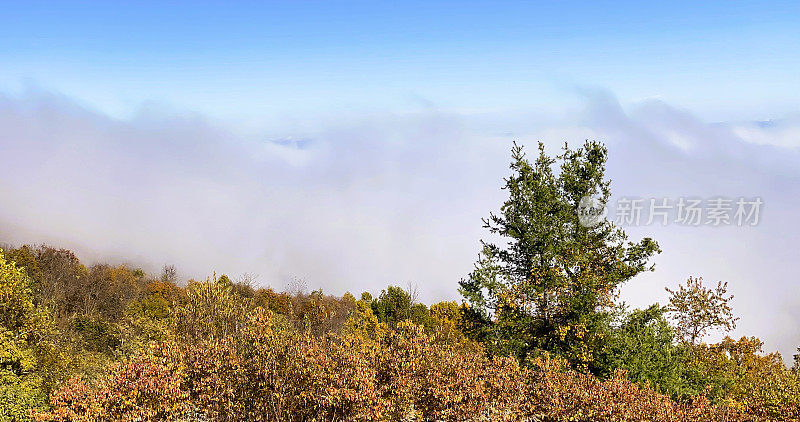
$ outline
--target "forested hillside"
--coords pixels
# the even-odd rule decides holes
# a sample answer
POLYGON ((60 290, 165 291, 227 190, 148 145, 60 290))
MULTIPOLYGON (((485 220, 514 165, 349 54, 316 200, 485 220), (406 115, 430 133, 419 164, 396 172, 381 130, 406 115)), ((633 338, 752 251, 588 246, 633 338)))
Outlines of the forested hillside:
POLYGON ((461 301, 422 304, 406 289, 391 285, 380 291, 336 296, 297 287, 286 293, 255 284, 250 276, 211 275, 207 280, 179 280, 170 265, 153 275, 132 266, 82 263, 72 252, 44 245, 7 246, 0 255, 0 420, 17 421, 329 421, 372 420, 697 421, 800 420, 800 367, 787 368, 778 353, 765 353, 757 337, 729 338, 710 345, 704 341, 709 331, 735 328, 727 283, 707 284, 693 275, 670 295, 670 303, 632 310, 618 301, 619 288, 636 275, 653 269, 651 258, 661 250, 654 239, 631 240, 609 220, 588 226, 580 223, 576 204, 587 195, 608 199, 612 191, 604 173, 607 151, 601 144, 589 142, 552 158, 541 148, 533 161, 515 147, 510 175, 504 183, 509 199, 483 223, 499 243, 484 242, 475 269, 460 282, 461 301))

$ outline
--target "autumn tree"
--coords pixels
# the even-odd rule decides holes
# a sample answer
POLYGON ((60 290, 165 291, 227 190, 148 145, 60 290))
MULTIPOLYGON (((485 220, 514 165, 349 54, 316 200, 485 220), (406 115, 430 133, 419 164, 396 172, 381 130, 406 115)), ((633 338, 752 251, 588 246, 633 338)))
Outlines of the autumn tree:
POLYGON ((715 403, 722 403, 744 410, 749 414, 759 415, 766 420, 796 421, 800 416, 800 380, 793 371, 787 369, 779 352, 763 353, 763 342, 755 337, 743 337, 737 340, 726 336, 718 344, 701 344, 694 346, 691 360, 687 362, 687 368, 694 378, 693 382, 703 388, 703 394, 715 403))
POLYGON ((30 409, 42 407, 46 402, 47 395, 54 384, 59 380, 63 362, 67 361, 67 356, 61 354, 54 325, 45 310, 35 305, 30 280, 23 269, 6 260, 0 250, 0 421, 18 421, 27 420, 27 415, 30 409))
POLYGON ((496 238, 502 239, 503 243, 485 241, 474 270, 460 285, 460 291, 472 309, 471 315, 481 321, 483 332, 479 335, 491 350, 525 359, 540 349, 566 357, 576 368, 591 369, 594 352, 604 340, 597 333, 605 311, 611 307, 619 286, 641 272, 653 269, 648 260, 660 251, 656 242, 649 238, 630 243, 625 233, 608 220, 600 218, 587 224, 578 213, 589 197, 605 204, 610 196, 610 181, 605 178, 606 149, 601 143, 588 141, 580 148, 572 150, 565 145, 562 153, 554 158, 546 154, 543 144, 539 143, 539 154, 535 161, 529 161, 520 146, 515 145, 512 151, 511 174, 504 182, 508 197, 497 214, 492 213, 484 222, 484 227, 496 238))
POLYGON ((6 249, 6 260, 14 263, 19 269, 24 269, 29 277, 33 277, 39 274, 39 268, 36 259, 36 252, 35 248, 29 245, 23 245, 22 247, 16 248, 10 248, 6 249))
POLYGON ((461 330, 462 322, 462 308, 454 301, 444 301, 431 305, 430 310, 430 315, 434 328, 434 333, 447 339, 453 339, 460 340, 465 336, 461 330))
MULTIPOLYGON (((35 303, 47 305, 53 309, 56 319, 63 323, 71 314, 81 311, 85 302, 88 270, 80 261, 74 253, 65 249, 58 249, 44 245, 35 248, 25 247, 33 251, 34 260, 26 259, 26 273, 33 279, 32 291, 35 303)), ((15 253, 13 255, 19 258, 19 254, 15 253)))
POLYGON ((685 284, 681 284, 676 291, 666 288, 670 295, 668 310, 676 320, 678 332, 689 345, 695 345, 710 329, 721 329, 725 331, 729 331, 735 328, 738 318, 733 315, 729 302, 733 299, 733 295, 726 296, 727 290, 727 283, 718 282, 716 288, 706 287, 703 283, 702 277, 698 278, 689 277, 685 284))

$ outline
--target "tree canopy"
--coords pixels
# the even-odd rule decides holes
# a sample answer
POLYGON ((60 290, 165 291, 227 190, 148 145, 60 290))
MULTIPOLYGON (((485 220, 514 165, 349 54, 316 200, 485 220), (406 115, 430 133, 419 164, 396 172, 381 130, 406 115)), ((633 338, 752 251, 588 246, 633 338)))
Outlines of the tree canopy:
POLYGON ((656 242, 648 237, 638 242, 629 242, 624 231, 605 218, 586 225, 579 213, 582 199, 593 198, 605 204, 611 195, 610 181, 605 178, 606 149, 601 143, 588 141, 581 147, 574 150, 565 145, 561 154, 553 158, 546 153, 543 144, 539 144, 539 154, 533 162, 527 159, 522 147, 515 145, 512 152, 511 175, 504 180, 508 198, 502 205, 498 214, 491 213, 483 224, 496 241, 485 241, 474 270, 461 284, 460 291, 481 323, 480 339, 493 351, 513 355, 525 360, 543 350, 567 358, 576 369, 591 369, 604 340, 597 333, 613 304, 619 286, 641 272, 654 269, 648 260, 660 251, 656 242))

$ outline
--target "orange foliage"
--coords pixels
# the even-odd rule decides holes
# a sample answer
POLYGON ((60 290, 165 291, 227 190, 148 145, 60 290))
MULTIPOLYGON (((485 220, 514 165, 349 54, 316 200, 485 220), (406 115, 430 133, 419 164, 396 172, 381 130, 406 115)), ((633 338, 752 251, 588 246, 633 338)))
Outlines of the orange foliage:
POLYGON ((605 381, 568 369, 562 361, 546 358, 537 359, 533 368, 523 368, 512 358, 487 356, 476 343, 447 341, 408 321, 399 323, 394 330, 381 329, 370 336, 364 333, 370 327, 320 335, 296 327, 263 308, 249 311, 233 335, 192 337, 191 343, 177 337, 124 364, 114 365, 95 387, 75 379, 52 396, 52 412, 35 416, 40 421, 172 420, 197 416, 217 421, 393 420, 580 421, 710 421, 761 420, 728 407, 712 405, 702 398, 679 404, 649 389, 637 386, 618 373, 605 381))
MULTIPOLYGON (((94 387, 79 378, 71 379, 51 396, 51 411, 47 413, 33 412, 32 417, 37 421, 67 422, 112 421, 168 421, 177 420, 187 413, 189 403, 186 399, 187 395, 181 383, 186 379, 180 367, 175 366, 167 359, 163 359, 151 353, 130 360, 124 364, 114 364, 109 367, 105 376, 94 387)), ((158 352, 170 354, 168 348, 158 352)))

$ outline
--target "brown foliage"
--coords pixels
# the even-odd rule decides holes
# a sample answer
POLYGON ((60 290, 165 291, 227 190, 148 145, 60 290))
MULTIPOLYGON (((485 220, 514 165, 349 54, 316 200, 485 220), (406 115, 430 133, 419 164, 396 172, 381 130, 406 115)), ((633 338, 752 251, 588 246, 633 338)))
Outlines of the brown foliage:
POLYGON ((476 420, 603 421, 631 421, 758 420, 762 415, 727 406, 712 405, 702 398, 680 404, 646 387, 636 386, 618 372, 606 381, 568 369, 563 361, 539 357, 532 368, 522 368, 513 358, 489 357, 477 343, 446 341, 436 333, 428 335, 422 327, 405 320, 391 330, 371 317, 367 307, 360 307, 364 314, 355 313, 340 334, 316 335, 313 330, 301 329, 261 306, 251 311, 224 286, 204 282, 189 291, 187 305, 177 313, 174 338, 125 364, 112 366, 96 387, 75 380, 53 395, 51 413, 36 415, 42 421, 93 420, 160 420, 198 415, 217 421, 394 420, 431 420, 454 421, 476 420))
POLYGON ((734 317, 729 302, 733 299, 733 295, 726 296, 727 290, 727 283, 718 282, 716 289, 704 286, 702 277, 698 278, 689 277, 685 284, 680 285, 677 290, 666 289, 670 294, 670 302, 667 309, 674 315, 677 321, 677 330, 684 340, 693 345, 700 341, 708 330, 718 328, 729 331, 735 328, 738 318, 734 317))

